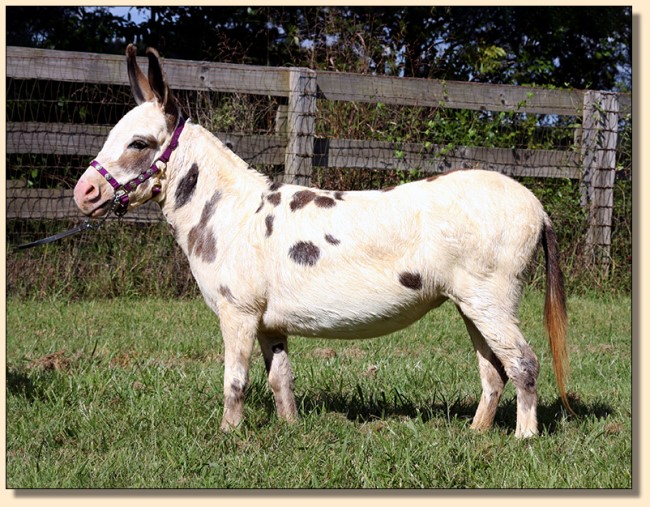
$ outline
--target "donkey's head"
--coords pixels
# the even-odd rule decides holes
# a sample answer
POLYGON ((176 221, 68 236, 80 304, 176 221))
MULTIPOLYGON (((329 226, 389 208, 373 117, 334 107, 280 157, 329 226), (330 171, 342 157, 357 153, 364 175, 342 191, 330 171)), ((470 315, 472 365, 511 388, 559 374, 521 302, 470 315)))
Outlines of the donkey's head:
POLYGON ((99 217, 113 210, 118 214, 122 214, 159 195, 162 183, 161 172, 177 142, 184 124, 177 106, 168 87, 156 50, 148 49, 147 54, 149 61, 148 78, 137 64, 135 46, 129 45, 126 50, 128 74, 133 95, 138 105, 123 117, 111 131, 102 149, 79 180, 74 189, 74 199, 81 211, 90 217, 99 217))

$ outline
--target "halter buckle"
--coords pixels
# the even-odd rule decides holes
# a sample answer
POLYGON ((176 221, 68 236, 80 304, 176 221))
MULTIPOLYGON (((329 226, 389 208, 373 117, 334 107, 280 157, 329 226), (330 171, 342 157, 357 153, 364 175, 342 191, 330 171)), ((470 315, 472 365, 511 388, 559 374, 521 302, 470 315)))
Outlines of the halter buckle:
POLYGON ((111 211, 119 218, 123 217, 126 213, 128 209, 129 200, 127 190, 121 189, 116 190, 114 195, 113 200, 111 207, 111 211))

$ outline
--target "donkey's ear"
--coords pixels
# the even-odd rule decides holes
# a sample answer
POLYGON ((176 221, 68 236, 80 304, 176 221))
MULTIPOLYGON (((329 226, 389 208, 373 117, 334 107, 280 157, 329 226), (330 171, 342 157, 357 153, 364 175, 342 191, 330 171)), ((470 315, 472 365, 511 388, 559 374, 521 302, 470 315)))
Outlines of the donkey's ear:
POLYGON ((147 55, 149 59, 148 76, 149 84, 157 98, 162 105, 165 112, 176 116, 178 113, 178 109, 172 95, 171 91, 168 86, 166 76, 162 69, 160 62, 160 57, 157 51, 153 48, 147 48, 147 55))
POLYGON ((126 50, 128 75, 131 87, 132 93, 137 104, 139 105, 146 102, 155 100, 155 96, 147 78, 142 71, 136 61, 136 48, 133 44, 129 44, 126 50))

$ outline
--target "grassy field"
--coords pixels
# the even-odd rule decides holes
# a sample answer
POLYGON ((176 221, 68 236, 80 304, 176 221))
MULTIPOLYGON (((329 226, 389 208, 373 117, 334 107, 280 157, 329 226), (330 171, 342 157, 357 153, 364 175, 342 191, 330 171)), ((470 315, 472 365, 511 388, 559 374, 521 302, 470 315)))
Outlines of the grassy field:
POLYGON ((480 392, 476 360, 463 324, 452 305, 445 305, 405 331, 370 341, 341 342, 295 338, 290 343, 301 420, 292 426, 276 420, 260 354, 253 361, 243 427, 225 435, 219 431, 222 407, 223 349, 216 319, 200 300, 120 299, 80 302, 29 302, 10 299, 7 304, 7 488, 632 488, 631 302, 629 297, 570 297, 572 375, 569 385, 578 418, 568 418, 559 403, 549 361, 549 352, 542 326, 542 295, 531 291, 524 299, 521 310, 522 327, 541 361, 539 417, 542 437, 528 441, 515 440, 515 393, 509 384, 493 430, 479 435, 468 429, 480 392))

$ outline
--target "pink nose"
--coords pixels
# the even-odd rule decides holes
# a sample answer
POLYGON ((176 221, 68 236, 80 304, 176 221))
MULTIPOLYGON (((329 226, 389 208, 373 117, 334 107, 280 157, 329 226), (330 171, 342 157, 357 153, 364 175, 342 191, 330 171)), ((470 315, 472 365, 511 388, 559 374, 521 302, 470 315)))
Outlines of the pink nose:
POLYGON ((81 207, 98 201, 100 197, 100 189, 82 177, 77 183, 74 189, 74 198, 77 204, 81 207))

